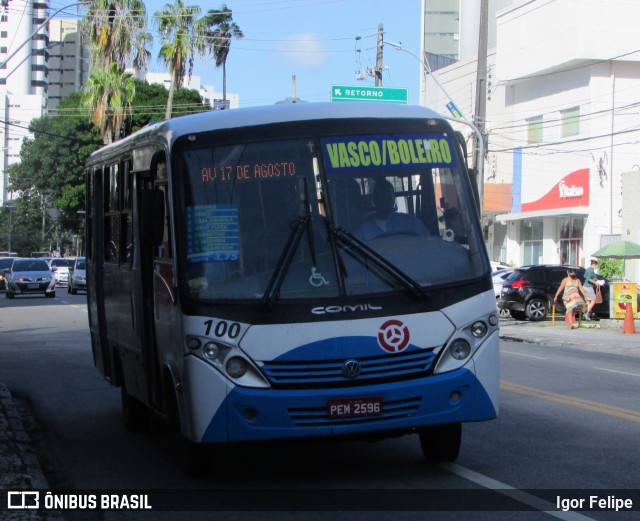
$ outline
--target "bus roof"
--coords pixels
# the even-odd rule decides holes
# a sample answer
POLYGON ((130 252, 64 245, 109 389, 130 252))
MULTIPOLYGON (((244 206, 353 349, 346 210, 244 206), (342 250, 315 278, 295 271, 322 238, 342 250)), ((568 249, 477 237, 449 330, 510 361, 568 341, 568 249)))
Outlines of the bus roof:
POLYGON ((150 124, 128 137, 100 149, 92 154, 90 162, 98 161, 132 147, 155 142, 170 145, 181 136, 203 131, 231 129, 288 122, 294 122, 359 118, 404 118, 408 119, 423 118, 443 119, 442 115, 430 109, 416 105, 408 105, 379 102, 315 102, 311 103, 301 103, 279 104, 256 107, 212 111, 178 117, 150 124))

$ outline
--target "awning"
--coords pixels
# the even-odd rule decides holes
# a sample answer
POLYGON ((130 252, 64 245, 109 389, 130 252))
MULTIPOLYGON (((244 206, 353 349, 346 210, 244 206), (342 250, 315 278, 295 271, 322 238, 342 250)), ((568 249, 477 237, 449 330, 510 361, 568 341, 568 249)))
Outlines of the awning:
POLYGON ((562 208, 515 213, 503 214, 496 215, 495 221, 499 222, 503 222, 529 219, 533 219, 547 217, 561 217, 584 216, 589 215, 589 207, 571 207, 569 208, 562 208))

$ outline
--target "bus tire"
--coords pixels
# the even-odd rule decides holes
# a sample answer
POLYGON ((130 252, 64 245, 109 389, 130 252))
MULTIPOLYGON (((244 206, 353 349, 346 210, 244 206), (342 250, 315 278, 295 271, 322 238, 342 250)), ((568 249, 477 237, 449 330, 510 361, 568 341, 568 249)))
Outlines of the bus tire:
POLYGON ((200 444, 195 443, 185 438, 181 431, 178 404, 176 395, 172 387, 168 386, 166 390, 166 419, 168 426, 170 435, 176 439, 177 452, 179 464, 184 474, 191 476, 199 476, 204 475, 208 467, 208 461, 206 448, 200 444))
POLYGON ((454 424, 439 425, 423 428, 419 430, 419 434, 420 442, 424 458, 428 462, 452 462, 456 460, 459 454, 461 443, 461 423, 452 423, 454 424))
POLYGON ((126 429, 131 432, 144 432, 147 430, 149 423, 149 410, 138 400, 127 393, 124 377, 121 384, 122 419, 126 429))

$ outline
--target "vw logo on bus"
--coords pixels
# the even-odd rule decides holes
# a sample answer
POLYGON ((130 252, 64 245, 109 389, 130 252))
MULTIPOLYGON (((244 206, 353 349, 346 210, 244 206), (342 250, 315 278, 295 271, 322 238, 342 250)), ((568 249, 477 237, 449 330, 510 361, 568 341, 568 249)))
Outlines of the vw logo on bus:
POLYGON ((350 360, 345 361, 343 365, 342 370, 343 375, 347 378, 354 378, 360 375, 361 370, 361 366, 358 361, 353 359, 348 359, 350 360))

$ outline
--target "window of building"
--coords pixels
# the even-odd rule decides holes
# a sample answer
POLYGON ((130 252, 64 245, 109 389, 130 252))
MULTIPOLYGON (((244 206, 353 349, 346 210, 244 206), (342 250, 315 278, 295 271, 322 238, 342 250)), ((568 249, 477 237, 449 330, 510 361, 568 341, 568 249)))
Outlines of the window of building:
POLYGON ((540 143, 542 142, 543 126, 543 119, 542 115, 526 119, 527 125, 527 143, 531 144, 540 143))
POLYGON ((559 224, 560 228, 559 233, 560 241, 559 239, 560 260, 561 264, 576 265, 580 263, 581 248, 584 226, 584 218, 568 217, 559 219, 559 224))
POLYGON ((6 31, 0 31, 0 38, 7 38, 8 36, 8 32, 6 31))
POLYGON ((562 124, 561 129, 561 133, 562 137, 567 137, 574 136, 579 134, 579 129, 580 107, 572 107, 572 108, 561 111, 562 124))
POLYGON ((520 237, 522 248, 522 265, 537 265, 541 263, 543 251, 543 221, 540 219, 535 219, 531 220, 522 220, 520 223, 520 237))

